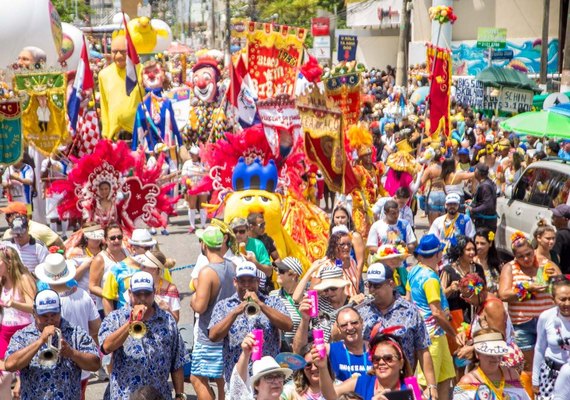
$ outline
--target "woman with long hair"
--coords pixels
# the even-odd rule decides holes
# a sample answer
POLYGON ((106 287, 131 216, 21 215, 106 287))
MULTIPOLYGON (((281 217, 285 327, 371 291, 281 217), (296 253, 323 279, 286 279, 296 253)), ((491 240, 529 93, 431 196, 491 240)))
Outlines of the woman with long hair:
MULTIPOLYGON (((542 276, 538 277, 540 267, 534 249, 524 233, 517 231, 511 236, 511 248, 514 256, 514 260, 506 264, 501 271, 499 290, 499 296, 503 301, 508 303, 508 311, 513 324, 516 343, 523 353, 525 360, 524 370, 521 374, 521 381, 528 393, 532 393, 531 376, 531 369, 533 364, 534 350, 537 338, 537 324, 539 315, 543 312, 554 306, 554 302, 548 290, 548 285, 542 276)), ((560 270, 553 263, 544 269, 544 273, 548 276, 560 275, 560 270)))
POLYGON ((329 233, 331 236, 336 227, 339 227, 336 229, 342 229, 342 225, 346 227, 351 238, 352 244, 351 256, 356 262, 358 276, 361 277, 365 261, 365 254, 366 250, 365 243, 361 235, 356 231, 352 217, 345 206, 338 204, 333 210, 331 216, 330 232, 329 233))
MULTIPOLYGON (((305 364, 303 368, 295 371, 293 374, 293 381, 285 385, 280 400, 325 400, 326 398, 322 393, 320 381, 320 371, 314 361, 312 353, 313 343, 309 343, 302 348, 300 354, 305 360, 305 364)), ((327 366, 328 374, 334 379, 331 365, 329 360, 327 359, 327 366)))
POLYGON ((447 158, 442 162, 441 173, 441 179, 444 181, 446 194, 453 193, 457 193, 461 199, 460 207, 464 205, 465 200, 464 181, 474 178, 474 172, 458 171, 457 168, 457 164, 455 158, 447 158))
POLYGON ((352 377, 334 388, 338 396, 348 392, 354 392, 361 396, 364 400, 384 400, 387 398, 381 395, 387 392, 407 389, 403 379, 412 376, 412 371, 403 351, 401 343, 398 337, 390 334, 378 333, 369 343, 369 354, 372 365, 372 369, 366 374, 352 377))
POLYGON ((455 388, 453 394, 453 400, 500 399, 514 398, 524 400, 530 400, 521 386, 518 373, 512 368, 506 367, 501 365, 501 359, 508 351, 508 346, 504 340, 504 336, 499 331, 489 328, 481 330, 475 334, 473 339, 476 359, 477 363, 477 368, 468 373, 463 376, 455 388))
POLYGON ((556 306, 542 313, 538 319, 537 330, 537 340, 534 359, 532 381, 534 393, 542 399, 549 399, 553 394, 554 386, 561 367, 570 360, 570 279, 566 276, 562 275, 553 278, 552 293, 556 306))
POLYGON ((558 266, 558 260, 554 261, 553 256, 557 258, 557 254, 552 251, 556 241, 556 228, 548 223, 545 219, 541 219, 537 222, 537 226, 533 232, 533 243, 540 268, 543 268, 550 263, 552 263, 558 266))
POLYGON ((350 282, 346 289, 349 297, 353 297, 360 293, 361 274, 358 274, 356 261, 352 258, 350 254, 352 247, 352 240, 348 232, 340 231, 331 235, 329 238, 327 249, 324 257, 314 262, 309 271, 312 273, 311 280, 311 289, 321 281, 319 277, 321 270, 326 267, 335 266, 342 269, 344 278, 350 282))
MULTIPOLYGON (((1 372, 0 381, 0 398, 5 399, 11 399, 11 386, 13 377, 12 373, 4 371, 4 359, 5 353, 11 338, 15 332, 25 327, 33 322, 32 314, 36 288, 34 279, 22 262, 18 253, 14 248, 0 244, 0 304, 2 312, 2 320, 0 326, 0 368, 1 372)), ((18 394, 19 389, 19 385, 16 386, 14 395, 18 394)))
POLYGON ((474 262, 482 266, 484 272, 484 276, 487 286, 487 288, 490 293, 497 294, 498 292, 500 272, 503 264, 500 259, 494 242, 495 233, 487 227, 481 227, 476 230, 474 238, 476 249, 476 254, 474 260, 474 262))

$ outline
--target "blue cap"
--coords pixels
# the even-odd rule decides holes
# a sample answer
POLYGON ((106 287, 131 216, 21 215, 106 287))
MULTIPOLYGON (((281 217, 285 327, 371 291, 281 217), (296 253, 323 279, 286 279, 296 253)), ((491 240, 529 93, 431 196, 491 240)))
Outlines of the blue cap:
POLYGON ((430 257, 443 250, 445 246, 438 238, 435 234, 429 234, 422 237, 418 245, 414 251, 414 254, 426 257, 430 257))
POLYGON ((459 155, 469 155, 469 150, 465 148, 462 148, 457 151, 458 156, 459 155))

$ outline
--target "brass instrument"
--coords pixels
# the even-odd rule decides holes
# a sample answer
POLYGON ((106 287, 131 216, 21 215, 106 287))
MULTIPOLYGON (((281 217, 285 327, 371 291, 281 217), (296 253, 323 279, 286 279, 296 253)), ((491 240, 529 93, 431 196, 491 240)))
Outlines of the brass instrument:
POLYGON ((245 314, 247 318, 252 318, 259 314, 260 313, 260 309, 259 305, 252 300, 251 297, 248 297, 248 303, 245 308, 245 314))
POLYGON ((56 328, 55 330, 55 334, 57 337, 57 346, 54 346, 53 342, 54 340, 53 335, 49 335, 47 343, 47 348, 39 353, 39 364, 45 367, 50 367, 56 365, 59 359, 59 354, 61 350, 62 340, 62 334, 60 329, 56 328))
POLYGON ((130 324, 129 331, 129 335, 134 339, 140 340, 146 335, 147 331, 147 327, 142 320, 144 314, 144 310, 140 310, 136 316, 134 315, 131 316, 131 320, 134 321, 130 324))

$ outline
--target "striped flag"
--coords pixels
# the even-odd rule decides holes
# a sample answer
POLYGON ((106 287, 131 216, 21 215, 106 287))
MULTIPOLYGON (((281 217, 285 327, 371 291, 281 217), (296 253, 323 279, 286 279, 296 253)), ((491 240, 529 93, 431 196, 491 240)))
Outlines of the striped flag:
POLYGON ((79 61, 73 85, 73 88, 69 98, 67 106, 68 110, 68 115, 70 123, 70 126, 75 132, 79 114, 81 102, 86 91, 94 88, 94 80, 92 72, 90 68, 86 43, 83 37, 83 44, 79 61))
POLYGON ((125 15, 123 12, 123 19, 127 46, 126 63, 126 89, 127 95, 130 95, 132 91, 136 86, 138 82, 138 79, 136 67, 140 62, 139 58, 133 43, 130 36, 125 17, 125 15))

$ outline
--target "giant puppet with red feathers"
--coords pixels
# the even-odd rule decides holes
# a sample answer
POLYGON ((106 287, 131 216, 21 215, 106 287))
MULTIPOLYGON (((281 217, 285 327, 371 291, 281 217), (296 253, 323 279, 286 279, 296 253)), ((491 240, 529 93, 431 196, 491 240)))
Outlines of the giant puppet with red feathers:
MULTIPOLYGON (((262 124, 255 125, 238 133, 226 133, 224 138, 212 143, 205 143, 201 152, 204 162, 210 166, 210 172, 199 184, 191 189, 189 193, 212 192, 211 204, 206 206, 211 216, 223 215, 224 221, 229 222, 235 217, 246 217, 252 212, 263 212, 266 223, 266 232, 275 242, 280 257, 293 256, 299 258, 305 267, 315 260, 323 257, 326 249, 329 222, 326 214, 319 208, 305 199, 303 194, 309 183, 302 179, 310 167, 306 163, 299 115, 292 98, 282 95, 274 98, 258 102, 257 109, 262 124)), ((320 73, 315 73, 315 79, 320 78, 320 73)))
POLYGON ((104 227, 112 223, 118 223, 128 233, 139 227, 166 227, 166 216, 173 213, 177 198, 170 198, 167 194, 175 184, 160 186, 156 183, 160 176, 164 155, 160 156, 156 165, 151 168, 146 168, 146 158, 143 151, 132 152, 125 142, 120 141, 116 143, 106 140, 98 142, 93 153, 78 159, 71 159, 76 163, 66 180, 53 182, 50 190, 55 193, 63 193, 64 197, 57 207, 60 216, 67 215, 72 218, 95 222, 104 227))

